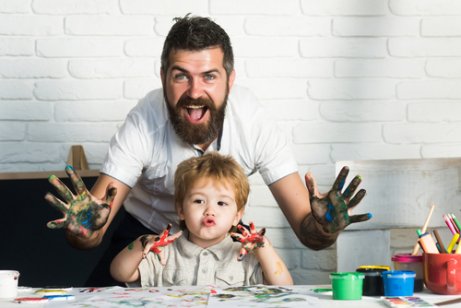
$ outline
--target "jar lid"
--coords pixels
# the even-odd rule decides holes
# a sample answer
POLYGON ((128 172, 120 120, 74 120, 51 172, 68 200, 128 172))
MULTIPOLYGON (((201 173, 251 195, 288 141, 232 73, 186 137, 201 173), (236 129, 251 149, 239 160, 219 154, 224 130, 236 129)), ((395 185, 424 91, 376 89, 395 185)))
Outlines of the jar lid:
POLYGON ((409 263, 416 262, 422 262, 422 255, 401 254, 395 254, 397 255, 392 256, 391 260, 395 262, 409 263))
POLYGON ((415 278, 416 274, 414 271, 402 270, 394 270, 390 271, 386 271, 382 272, 382 276, 386 278, 404 278, 402 279, 411 278, 415 278))
POLYGON ((356 270, 356 271, 361 272, 378 271, 388 271, 391 269, 390 266, 384 265, 360 265, 356 270))
POLYGON ((363 273, 355 272, 334 272, 330 274, 330 279, 353 280, 364 279, 365 275, 363 273))

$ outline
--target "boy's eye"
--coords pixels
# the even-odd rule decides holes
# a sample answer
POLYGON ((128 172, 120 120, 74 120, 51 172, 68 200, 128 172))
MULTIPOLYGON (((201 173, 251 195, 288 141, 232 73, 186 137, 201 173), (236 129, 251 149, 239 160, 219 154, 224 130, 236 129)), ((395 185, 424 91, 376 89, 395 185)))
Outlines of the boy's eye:
POLYGON ((202 204, 204 203, 204 200, 200 199, 195 199, 193 202, 193 203, 202 204))
POLYGON ((224 206, 228 205, 226 202, 220 201, 217 203, 219 206, 224 206))

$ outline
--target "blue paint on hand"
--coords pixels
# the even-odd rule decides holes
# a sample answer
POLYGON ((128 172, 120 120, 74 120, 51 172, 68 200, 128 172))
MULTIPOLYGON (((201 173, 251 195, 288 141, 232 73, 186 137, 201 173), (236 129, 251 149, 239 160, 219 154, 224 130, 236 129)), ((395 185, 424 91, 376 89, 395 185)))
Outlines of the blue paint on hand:
POLYGON ((333 216, 332 214, 334 210, 334 207, 330 202, 327 207, 328 207, 327 211, 325 215, 325 218, 327 222, 329 222, 333 221, 333 216))
POLYGON ((374 216, 370 213, 366 214, 368 215, 368 219, 370 219, 374 216))

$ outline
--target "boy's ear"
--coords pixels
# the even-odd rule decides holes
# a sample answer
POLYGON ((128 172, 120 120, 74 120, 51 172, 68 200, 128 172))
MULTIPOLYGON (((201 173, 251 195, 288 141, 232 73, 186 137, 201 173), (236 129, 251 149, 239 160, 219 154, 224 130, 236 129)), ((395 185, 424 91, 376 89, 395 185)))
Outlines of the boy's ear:
POLYGON ((237 225, 243 216, 244 211, 243 207, 242 209, 238 211, 234 220, 233 225, 236 226, 237 226, 237 225))
POLYGON ((176 207, 178 215, 180 219, 180 220, 184 220, 185 219, 183 209, 181 206, 178 206, 176 207))

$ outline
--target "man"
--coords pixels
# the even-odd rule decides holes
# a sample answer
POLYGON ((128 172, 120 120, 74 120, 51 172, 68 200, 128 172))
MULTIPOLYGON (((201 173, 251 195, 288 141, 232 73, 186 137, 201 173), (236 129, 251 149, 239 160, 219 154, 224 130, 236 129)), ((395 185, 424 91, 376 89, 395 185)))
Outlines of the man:
MULTIPOLYGON (((308 190, 297 173, 297 165, 286 138, 276 126, 268 120, 264 110, 249 91, 234 85, 235 75, 233 53, 229 37, 221 27, 208 18, 187 16, 178 18, 166 38, 161 58, 161 77, 163 88, 148 93, 128 115, 123 125, 110 142, 109 151, 97 181, 89 194, 81 180, 70 167, 66 168, 78 195, 74 196, 55 176, 49 178, 67 204, 50 194, 45 198, 64 213, 64 218, 47 223, 50 228, 65 227, 68 241, 75 247, 90 248, 100 244, 108 227, 123 204, 128 214, 115 234, 111 251, 107 256, 107 261, 130 242, 142 234, 151 233, 159 234, 168 223, 178 223, 173 200, 173 177, 178 163, 192 156, 199 156, 206 152, 217 151, 234 157, 243 168, 247 175, 259 171, 300 241, 311 249, 322 249, 334 243, 338 235, 348 224, 369 219, 369 214, 349 216, 347 210, 358 204, 365 195, 365 191, 361 190, 353 197, 354 192, 360 183, 360 177, 355 177, 347 189, 341 193, 348 170, 343 168, 330 192, 322 197, 317 191, 313 178, 308 174, 305 178, 308 190)), ((114 284, 110 282, 93 280, 92 285, 114 284)), ((100 270, 108 273, 108 264, 100 270)))

